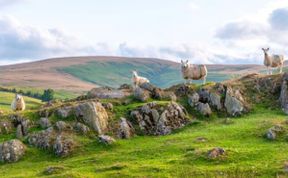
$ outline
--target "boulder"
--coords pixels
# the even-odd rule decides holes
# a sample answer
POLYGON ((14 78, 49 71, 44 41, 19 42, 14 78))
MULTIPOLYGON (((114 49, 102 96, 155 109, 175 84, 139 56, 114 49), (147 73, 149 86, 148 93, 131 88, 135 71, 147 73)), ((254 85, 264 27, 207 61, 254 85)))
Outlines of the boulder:
POLYGON ((187 113, 184 107, 174 102, 172 102, 165 106, 161 106, 154 102, 143 105, 142 107, 141 107, 131 112, 131 117, 136 120, 139 126, 141 131, 145 134, 150 135, 165 135, 170 133, 174 130, 180 128, 184 126, 188 123, 187 114, 187 113))
POLYGON ((147 101, 150 97, 150 95, 149 91, 143 89, 139 87, 135 88, 135 89, 133 93, 135 98, 136 99, 140 101, 143 102, 147 101))
POLYGON ((63 121, 57 121, 55 124, 55 128, 59 131, 61 132, 62 131, 72 130, 72 129, 71 125, 63 121))
POLYGON ((53 145, 53 149, 55 154, 60 157, 64 157, 70 155, 74 149, 75 147, 75 143, 73 139, 67 136, 64 136, 61 134, 57 136, 54 144, 53 145))
POLYGON ((232 89, 233 88, 227 87, 226 95, 225 100, 224 106, 225 106, 227 113, 232 116, 236 116, 240 115, 244 112, 245 108, 244 109, 243 99, 240 93, 241 92, 234 92, 238 94, 236 95, 235 95, 232 89), (240 95, 240 99, 239 97, 240 95))
POLYGON ((85 135, 89 133, 90 131, 89 127, 84 124, 83 124, 79 122, 77 122, 74 126, 74 130, 79 133, 83 135, 85 135))
POLYGON ((208 151, 207 155, 209 159, 214 159, 219 157, 220 156, 224 155, 225 154, 225 150, 223 148, 217 147, 215 148, 214 148, 208 151))
POLYGON ((11 122, 7 121, 1 121, 0 124, 0 134, 8 134, 12 132, 13 128, 13 124, 11 122))
POLYGON ((128 139, 134 136, 135 132, 135 131, 131 123, 129 121, 128 122, 126 118, 120 118, 120 120, 118 132, 118 138, 127 139, 128 139))
POLYGON ((209 102, 210 106, 214 108, 219 111, 222 110, 223 106, 222 108, 221 97, 221 96, 215 93, 210 93, 209 102))
POLYGON ((113 138, 107 135, 100 135, 98 138, 100 143, 106 144, 107 145, 111 145, 117 141, 113 138))
POLYGON ((73 115, 73 112, 74 110, 72 106, 66 106, 59 108, 55 111, 57 116, 63 119, 67 118, 73 115))
POLYGON ((48 118, 44 117, 40 118, 39 122, 38 122, 40 126, 42 129, 46 129, 50 127, 51 127, 51 123, 48 118))
POLYGON ((16 139, 8 141, 7 141, 1 144, 0 145, 0 160, 2 163, 9 162, 7 163, 16 162, 24 156, 26 150, 26 146, 20 141, 16 139))
POLYGON ((281 107, 285 114, 288 114, 288 85, 287 87, 288 83, 287 84, 288 80, 288 73, 285 73, 283 76, 281 87, 281 90, 279 99, 281 106, 281 107))
POLYGON ((206 116, 210 116, 212 113, 212 111, 208 103, 204 103, 206 104, 200 102, 200 104, 199 102, 196 108, 198 112, 199 111, 202 115, 206 116))
POLYGON ((192 107, 194 107, 198 105, 200 97, 198 93, 194 92, 196 93, 191 94, 193 95, 188 96, 188 104, 192 107))
POLYGON ((94 131, 95 131, 99 134, 102 134, 106 132, 108 128, 108 115, 104 107, 103 107, 101 103, 97 102, 88 102, 80 104, 76 107, 76 114, 77 120, 82 122, 88 126, 94 131))

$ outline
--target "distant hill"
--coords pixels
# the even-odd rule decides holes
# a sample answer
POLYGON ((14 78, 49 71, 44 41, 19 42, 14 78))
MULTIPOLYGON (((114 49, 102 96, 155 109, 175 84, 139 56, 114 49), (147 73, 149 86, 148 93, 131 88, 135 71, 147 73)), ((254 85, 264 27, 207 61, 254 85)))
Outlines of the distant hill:
MULTIPOLYGON (((81 92, 89 90, 94 87, 101 86, 106 86, 117 87, 124 83, 131 83, 131 70, 137 70, 141 76, 142 75, 150 79, 151 82, 156 85, 163 88, 179 83, 183 83, 184 81, 181 76, 180 68, 180 64, 175 62, 165 60, 148 58, 130 58, 122 57, 92 56, 86 57, 72 57, 48 59, 40 61, 6 66, 0 66, 0 86, 10 86, 40 88, 52 88, 56 90, 59 90, 75 92, 81 92)), ((255 72, 265 69, 260 65, 208 65, 208 70, 209 72, 207 80, 217 82, 229 79, 236 76, 251 72, 255 72)))

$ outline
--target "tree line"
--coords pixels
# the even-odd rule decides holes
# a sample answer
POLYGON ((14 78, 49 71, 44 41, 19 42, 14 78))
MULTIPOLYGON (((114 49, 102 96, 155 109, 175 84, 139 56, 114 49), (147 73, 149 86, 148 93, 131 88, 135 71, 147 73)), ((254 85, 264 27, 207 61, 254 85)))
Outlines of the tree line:
POLYGON ((45 89, 43 92, 43 93, 36 92, 30 91, 29 90, 25 91, 21 89, 17 90, 16 88, 6 88, 0 87, 0 91, 14 93, 21 94, 21 95, 30 97, 34 98, 39 99, 45 102, 50 101, 54 99, 54 95, 55 93, 53 89, 45 89))

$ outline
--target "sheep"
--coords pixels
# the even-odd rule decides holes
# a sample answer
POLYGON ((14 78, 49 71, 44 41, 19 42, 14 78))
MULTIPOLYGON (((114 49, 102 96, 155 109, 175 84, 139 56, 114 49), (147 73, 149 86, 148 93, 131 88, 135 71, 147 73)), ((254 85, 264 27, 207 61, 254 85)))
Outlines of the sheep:
POLYGON ((203 81, 203 86, 206 82, 206 79, 208 71, 205 65, 199 65, 189 64, 188 60, 185 62, 181 60, 181 70, 183 78, 190 83, 190 80, 198 80, 202 79, 203 81))
POLYGON ((150 83, 150 82, 147 78, 139 76, 138 75, 136 71, 133 71, 132 74, 132 81, 134 89, 140 85, 146 83, 150 83))
POLYGON ((11 108, 12 110, 17 112, 18 111, 24 111, 26 107, 24 99, 22 95, 16 94, 14 100, 12 101, 11 108))
POLYGON ((269 50, 269 48, 262 48, 262 49, 264 53, 264 64, 267 68, 267 75, 272 74, 272 70, 269 69, 272 68, 277 68, 277 66, 280 70, 279 73, 282 73, 282 70, 284 62, 284 56, 282 55, 271 55, 271 56, 267 53, 269 50))

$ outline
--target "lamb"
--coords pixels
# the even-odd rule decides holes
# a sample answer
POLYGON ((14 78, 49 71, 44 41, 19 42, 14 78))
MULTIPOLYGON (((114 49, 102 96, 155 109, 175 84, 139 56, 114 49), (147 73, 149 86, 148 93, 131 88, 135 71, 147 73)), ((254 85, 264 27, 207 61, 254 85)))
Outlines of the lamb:
POLYGON ((133 71, 132 74, 132 79, 133 87, 135 88, 142 84, 146 83, 150 83, 150 82, 147 78, 139 76, 138 75, 136 71, 133 71))
POLYGON ((284 56, 282 55, 270 55, 267 53, 269 50, 269 48, 262 48, 262 49, 264 53, 264 64, 267 68, 267 75, 272 74, 272 70, 269 69, 272 68, 277 68, 277 66, 280 70, 279 73, 282 73, 282 70, 284 62, 284 56))
POLYGON ((24 99, 22 95, 16 94, 14 99, 11 105, 11 109, 14 111, 24 111, 26 107, 24 99))
POLYGON ((207 69, 205 65, 197 65, 189 64, 188 60, 185 62, 181 60, 181 70, 183 78, 190 83, 190 80, 198 80, 202 79, 203 80, 203 84, 207 83, 206 82, 207 73, 208 73, 207 69))

